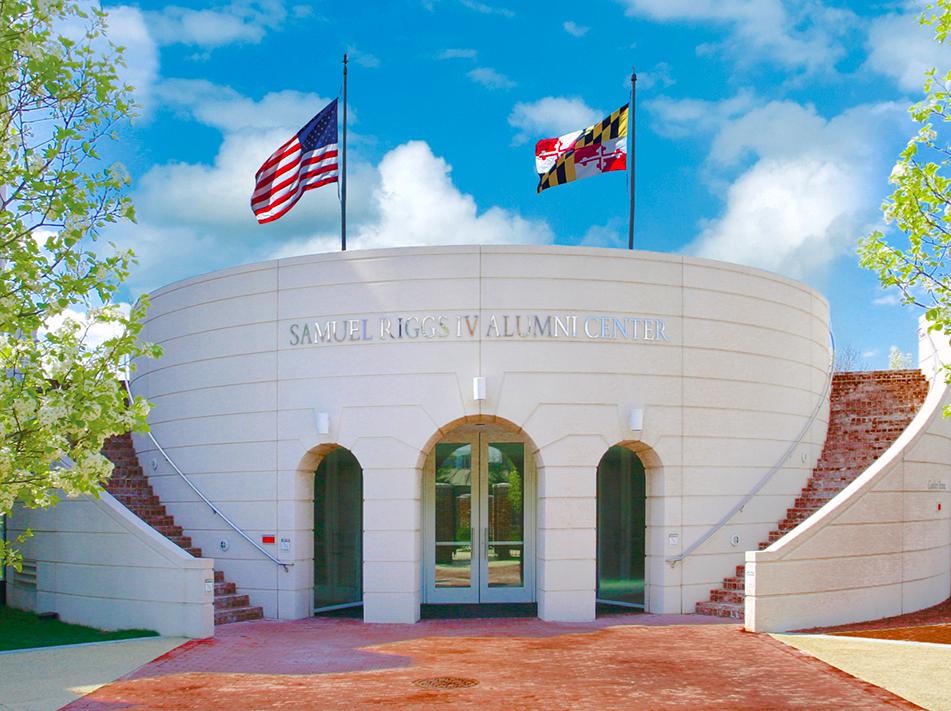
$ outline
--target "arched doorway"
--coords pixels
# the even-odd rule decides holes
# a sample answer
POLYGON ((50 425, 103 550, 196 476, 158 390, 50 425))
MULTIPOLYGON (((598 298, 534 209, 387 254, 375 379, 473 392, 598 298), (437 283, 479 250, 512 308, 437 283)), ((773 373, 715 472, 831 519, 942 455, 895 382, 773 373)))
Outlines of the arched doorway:
POLYGON ((427 457, 422 479, 423 551, 423 602, 437 604, 523 603, 535 601, 535 481, 534 448, 523 434, 504 429, 497 424, 461 424, 434 444, 427 457))
POLYGON ((336 448, 325 456, 315 472, 314 491, 314 612, 320 612, 362 605, 363 593, 362 589, 363 483, 362 468, 352 453, 344 448, 336 448))
POLYGON ((645 604, 646 507, 646 483, 645 468, 639 457, 626 447, 613 446, 604 454, 597 468, 597 602, 607 604, 643 608, 645 604))

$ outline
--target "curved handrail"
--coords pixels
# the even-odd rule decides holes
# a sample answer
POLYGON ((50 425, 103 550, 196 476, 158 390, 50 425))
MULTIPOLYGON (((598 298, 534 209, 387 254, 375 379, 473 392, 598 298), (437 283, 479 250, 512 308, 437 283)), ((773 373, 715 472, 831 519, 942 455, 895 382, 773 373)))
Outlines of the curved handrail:
MULTIPOLYGON (((283 567, 285 571, 289 573, 289 567, 294 565, 294 562, 285 562, 276 558, 250 537, 208 499, 182 471, 158 442, 150 430, 145 434, 171 467, 202 501, 231 528, 240 536, 275 564, 283 567)), ((129 375, 123 382, 131 400, 134 399, 129 375)))
POLYGON ((751 500, 785 464, 794 451, 798 447, 818 416, 829 392, 834 374, 835 344, 834 335, 830 329, 829 334, 831 347, 829 367, 824 389, 811 415, 797 437, 791 443, 777 462, 754 486, 748 493, 715 524, 677 556, 669 557, 664 560, 672 567, 687 557, 701 545, 707 541, 748 504, 751 500))

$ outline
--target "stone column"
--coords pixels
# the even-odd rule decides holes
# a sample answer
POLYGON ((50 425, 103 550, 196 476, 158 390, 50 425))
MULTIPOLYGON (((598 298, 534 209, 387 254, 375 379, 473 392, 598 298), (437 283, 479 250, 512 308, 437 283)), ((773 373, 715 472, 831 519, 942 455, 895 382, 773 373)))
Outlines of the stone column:
POLYGON ((364 481, 363 587, 364 595, 364 621, 379 623, 414 623, 420 619, 420 490, 419 471, 414 467, 401 468, 364 468, 364 481))
POLYGON ((552 621, 592 621, 595 617, 596 575, 596 462, 591 466, 545 466, 539 469, 538 503, 537 590, 539 618, 552 621))

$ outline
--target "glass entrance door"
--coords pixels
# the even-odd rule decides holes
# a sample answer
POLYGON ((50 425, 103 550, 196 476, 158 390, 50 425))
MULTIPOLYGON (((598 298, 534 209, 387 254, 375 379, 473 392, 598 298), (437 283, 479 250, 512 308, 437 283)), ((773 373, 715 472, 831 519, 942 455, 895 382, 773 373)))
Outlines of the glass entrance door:
POLYGON ((507 433, 477 432, 469 430, 450 437, 437 444, 429 458, 424 476, 425 583, 426 603, 530 602, 534 599, 534 549, 532 532, 534 527, 534 470, 532 460, 523 440, 507 433))
POLYGON ((362 470, 356 458, 347 450, 338 448, 326 456, 315 473, 314 522, 314 611, 336 609, 358 605, 362 603, 362 470))
POLYGON ((646 478, 643 465, 636 455, 624 447, 614 446, 603 457, 597 469, 597 598, 599 602, 623 606, 643 608, 645 603, 646 478))

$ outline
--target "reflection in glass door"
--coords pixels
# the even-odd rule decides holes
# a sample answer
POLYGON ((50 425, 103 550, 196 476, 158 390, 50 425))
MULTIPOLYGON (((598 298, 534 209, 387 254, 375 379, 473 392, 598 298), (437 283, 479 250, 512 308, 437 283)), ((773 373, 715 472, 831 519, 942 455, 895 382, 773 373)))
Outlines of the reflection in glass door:
POLYGON ((424 478, 425 602, 438 603, 524 602, 534 599, 532 526, 534 511, 534 470, 524 442, 520 438, 502 433, 476 432, 469 428, 437 444, 428 460, 424 478))
POLYGON ((483 539, 485 543, 483 558, 484 586, 481 597, 493 600, 507 598, 504 589, 519 589, 524 587, 525 572, 524 567, 525 561, 524 520, 525 448, 522 442, 497 442, 489 441, 486 446, 486 482, 483 508, 486 531, 483 539))
POLYGON ((598 571, 597 598, 599 602, 644 608, 645 595, 646 478, 643 465, 636 455, 624 447, 615 446, 610 448, 600 462, 597 472, 597 567, 598 571))
POLYGON ((362 511, 363 505, 362 470, 356 458, 346 449, 340 448, 334 450, 323 459, 315 474, 314 523, 314 611, 337 609, 362 604, 362 511))
POLYGON ((472 507, 473 465, 472 458, 473 444, 461 443, 438 443, 435 453, 435 532, 434 540, 435 550, 435 587, 439 589, 452 589, 471 590, 473 569, 472 526, 473 514, 472 507))

